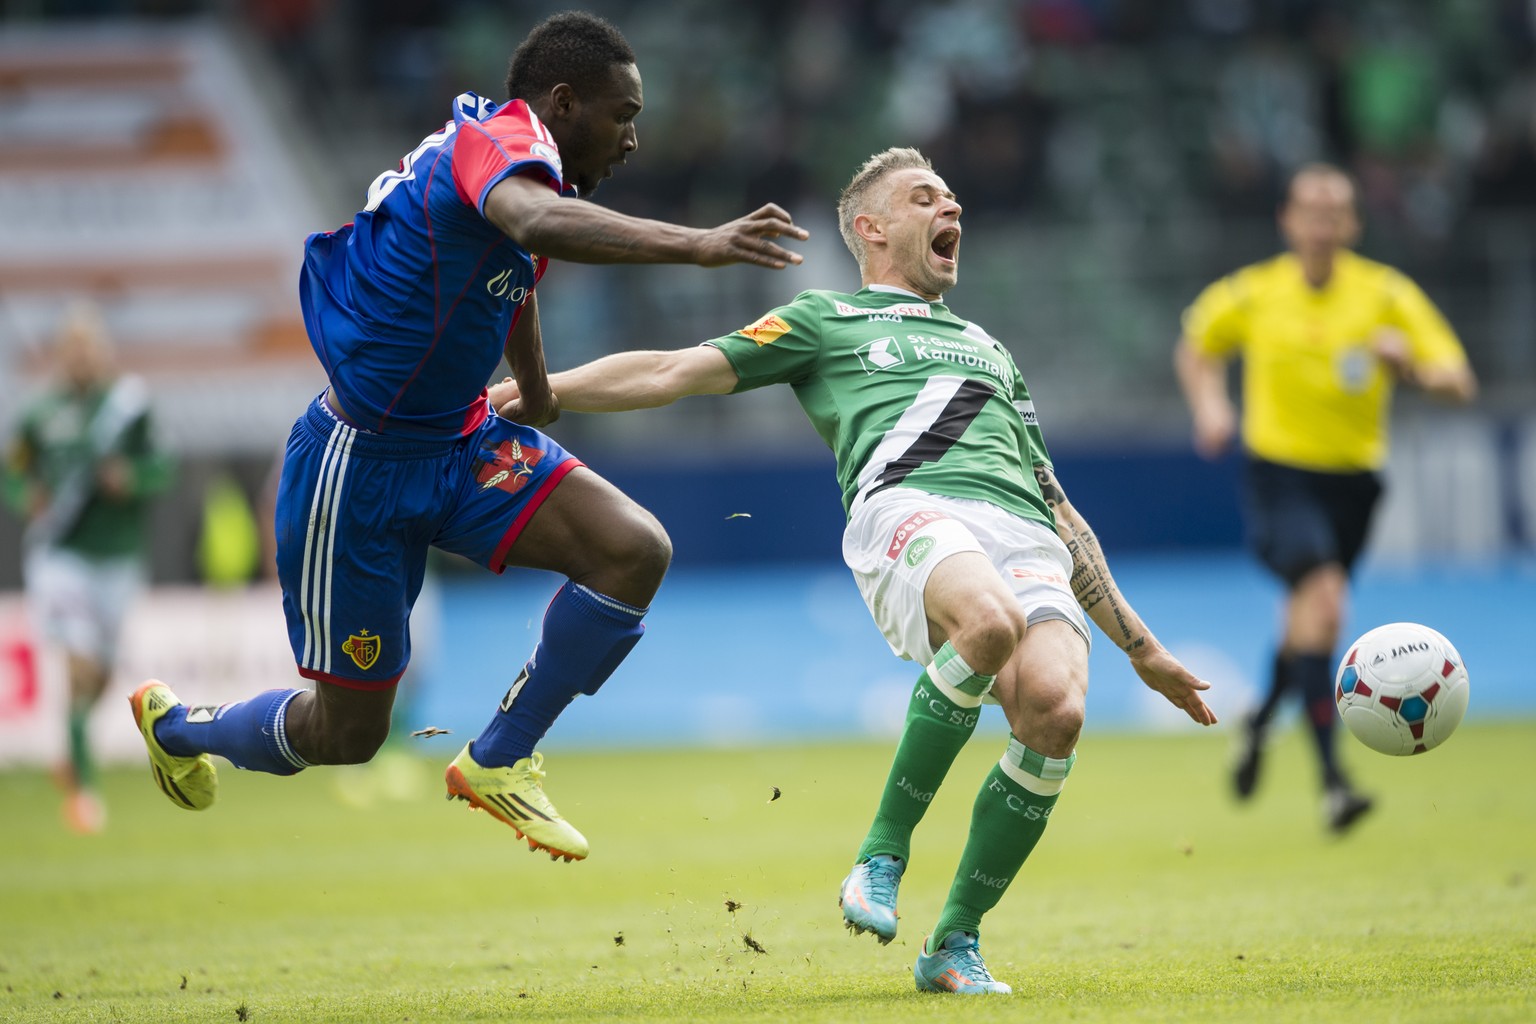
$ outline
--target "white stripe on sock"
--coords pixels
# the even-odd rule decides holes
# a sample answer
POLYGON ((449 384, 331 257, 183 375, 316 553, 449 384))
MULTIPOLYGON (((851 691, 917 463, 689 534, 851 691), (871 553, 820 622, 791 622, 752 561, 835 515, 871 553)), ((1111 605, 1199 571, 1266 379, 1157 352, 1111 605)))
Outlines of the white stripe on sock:
POLYGON ((951 655, 941 664, 937 659, 926 667, 926 674, 929 680, 950 702, 963 709, 974 709, 980 707, 983 697, 987 691, 974 696, 959 689, 955 684, 973 676, 973 672, 961 656, 950 647, 951 655))
POLYGON ((610 610, 639 619, 644 617, 648 613, 648 608, 638 608, 605 595, 584 585, 573 583, 573 588, 610 610))
POLYGON ((303 769, 312 766, 295 752, 289 742, 286 732, 286 713, 288 706, 302 691, 295 691, 286 697, 278 708, 274 720, 274 737, 282 755, 294 768, 303 769))
POLYGON ((1006 755, 999 760, 999 765, 1007 776, 1022 788, 1038 796, 1053 796, 1059 794, 1064 787, 1065 777, 1049 780, 1042 779, 1026 771, 1014 762, 1006 755))

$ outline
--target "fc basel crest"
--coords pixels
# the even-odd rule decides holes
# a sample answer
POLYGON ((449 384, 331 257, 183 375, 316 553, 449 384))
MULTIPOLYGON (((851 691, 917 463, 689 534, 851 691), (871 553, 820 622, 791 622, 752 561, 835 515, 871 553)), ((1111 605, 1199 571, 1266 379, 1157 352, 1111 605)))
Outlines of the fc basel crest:
POLYGON ((376 635, 369 635, 369 630, 363 630, 361 635, 349 635, 342 645, 342 649, 360 669, 367 670, 375 664, 381 652, 381 638, 376 635))

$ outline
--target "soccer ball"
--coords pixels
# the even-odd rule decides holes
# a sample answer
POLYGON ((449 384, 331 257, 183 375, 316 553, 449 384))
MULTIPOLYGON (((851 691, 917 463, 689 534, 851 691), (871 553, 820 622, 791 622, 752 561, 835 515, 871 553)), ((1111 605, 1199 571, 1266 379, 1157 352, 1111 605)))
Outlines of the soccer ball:
POLYGON ((1444 742, 1462 721, 1469 699, 1469 678, 1460 655, 1449 641, 1437 631, 1416 623, 1400 622, 1380 626, 1365 633, 1351 645, 1336 673, 1335 699, 1345 726, 1365 745, 1387 755, 1421 754, 1444 742))

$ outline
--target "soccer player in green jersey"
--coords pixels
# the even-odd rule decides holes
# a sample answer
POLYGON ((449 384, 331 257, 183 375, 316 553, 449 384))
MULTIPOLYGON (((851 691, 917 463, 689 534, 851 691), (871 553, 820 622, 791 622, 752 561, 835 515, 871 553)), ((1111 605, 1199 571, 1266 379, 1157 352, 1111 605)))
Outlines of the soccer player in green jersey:
POLYGON ((78 305, 67 316, 56 341, 60 383, 28 407, 9 446, 4 475, 6 499, 25 519, 23 570, 32 620, 43 641, 64 651, 69 685, 65 819, 72 829, 86 833, 99 831, 105 825, 105 809, 97 794, 95 768, 86 733, 88 717, 110 681, 122 621, 142 582, 149 498, 170 485, 171 463, 155 446, 146 392, 142 380, 115 372, 111 343, 95 308, 78 305))
MULTIPOLYGON (((918 989, 969 994, 1011 992, 987 970, 978 945, 981 919, 1001 898, 1042 834, 1075 758, 1087 687, 1089 632, 1084 612, 1123 650, 1144 682, 1204 726, 1217 720, 1200 695, 1207 687, 1163 648, 1116 587, 1094 533, 1068 500, 1053 471, 1029 392, 1009 351, 979 325, 957 317, 941 301, 957 278, 961 207, 921 152, 893 148, 870 158, 845 189, 838 208, 841 233, 860 266, 863 288, 855 294, 810 290, 737 332, 687 350, 622 352, 550 377, 564 411, 607 412, 665 405, 685 395, 730 393, 787 382, 835 456, 848 521, 842 551, 879 628, 895 653, 925 666, 913 691, 903 732, 877 812, 840 895, 846 926, 889 942, 896 933, 896 898, 914 829, 975 726, 984 699, 1001 705, 1012 732, 1005 752, 980 785, 962 858, 945 905, 913 968, 918 989)), ((517 412, 517 387, 508 381, 492 390, 492 400, 509 415, 517 412)))

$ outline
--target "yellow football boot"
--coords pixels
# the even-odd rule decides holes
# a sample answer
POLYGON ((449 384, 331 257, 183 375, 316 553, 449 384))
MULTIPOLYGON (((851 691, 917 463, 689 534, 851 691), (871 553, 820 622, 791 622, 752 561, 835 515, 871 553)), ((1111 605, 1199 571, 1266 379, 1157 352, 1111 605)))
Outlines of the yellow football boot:
POLYGON ((470 744, 466 746, 446 770, 447 797, 460 799, 506 823, 521 837, 527 840, 530 850, 541 849, 550 853, 552 859, 563 858, 568 861, 585 859, 590 851, 585 837, 562 817, 545 795, 542 782, 545 776, 542 754, 537 752, 506 767, 484 767, 472 758, 470 744))
POLYGON ((154 733, 154 724, 170 710, 182 703, 163 682, 151 679, 142 684, 129 698, 134 718, 145 741, 151 763, 152 774, 157 785, 174 804, 185 809, 204 810, 216 801, 218 787, 216 769, 208 753, 187 757, 173 756, 161 746, 154 733))

